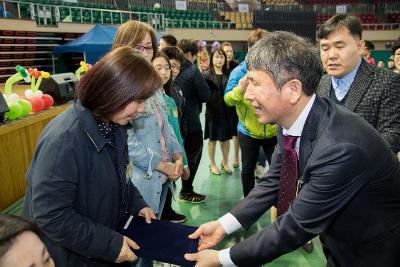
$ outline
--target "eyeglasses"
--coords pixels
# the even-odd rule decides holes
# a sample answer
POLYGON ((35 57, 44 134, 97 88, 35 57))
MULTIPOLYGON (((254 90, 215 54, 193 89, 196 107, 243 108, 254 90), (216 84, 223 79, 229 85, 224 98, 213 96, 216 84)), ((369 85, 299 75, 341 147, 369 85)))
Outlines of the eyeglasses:
POLYGON ((171 69, 170 65, 154 65, 154 68, 158 71, 164 70, 168 71, 172 70, 171 69))
POLYGON ((134 45, 134 48, 138 50, 143 53, 145 50, 148 53, 153 52, 153 46, 144 46, 140 44, 136 44, 138 45, 134 45))

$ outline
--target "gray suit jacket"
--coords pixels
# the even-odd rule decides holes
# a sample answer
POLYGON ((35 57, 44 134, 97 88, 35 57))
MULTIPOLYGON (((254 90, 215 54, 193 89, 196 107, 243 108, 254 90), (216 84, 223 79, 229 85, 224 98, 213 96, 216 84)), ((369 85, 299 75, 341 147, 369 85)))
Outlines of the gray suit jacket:
MULTIPOLYGON (((356 113, 369 122, 382 136, 387 142, 393 151, 396 153, 400 151, 400 75, 393 72, 385 70, 369 64, 363 60, 352 84, 345 100, 344 106, 356 113)), ((326 73, 321 80, 317 92, 319 96, 329 97, 331 86, 331 76, 326 73)))
MULTIPOLYGON (((234 263, 239 266, 259 266, 297 248, 315 236, 323 233, 326 245, 338 266, 397 266, 400 261, 400 254, 397 247, 400 246, 400 163, 381 136, 364 120, 352 112, 326 99, 317 97, 308 116, 300 139, 299 164, 299 172, 304 182, 302 189, 286 213, 279 217, 275 223, 269 225, 259 232, 231 248, 230 255, 234 263)), ((278 132, 278 144, 273 155, 269 170, 266 177, 262 178, 256 188, 231 211, 246 230, 277 201, 280 180, 281 154, 283 147, 282 128, 278 132)))

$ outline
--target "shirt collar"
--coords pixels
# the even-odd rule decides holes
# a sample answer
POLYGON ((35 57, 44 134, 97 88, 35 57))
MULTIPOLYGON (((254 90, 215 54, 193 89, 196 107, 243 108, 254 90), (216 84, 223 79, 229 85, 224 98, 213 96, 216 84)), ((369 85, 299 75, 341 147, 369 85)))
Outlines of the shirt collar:
POLYGON ((351 72, 340 78, 336 78, 332 76, 332 84, 334 89, 336 90, 338 81, 340 80, 340 82, 344 85, 341 87, 347 91, 348 91, 354 79, 361 64, 362 60, 361 58, 358 64, 351 72))
MULTIPOLYGON (((100 130, 98 123, 92 114, 90 110, 80 104, 80 101, 76 99, 73 105, 78 118, 85 132, 96 148, 97 151, 100 152, 104 146, 108 143, 107 139, 103 136, 100 130)), ((113 133, 118 133, 122 131, 118 131, 119 127, 117 126, 113 129, 113 133)))
POLYGON ((313 94, 310 99, 309 101, 299 116, 289 129, 287 129, 283 128, 283 135, 300 136, 303 130, 305 122, 312 107, 316 97, 316 94, 313 94))

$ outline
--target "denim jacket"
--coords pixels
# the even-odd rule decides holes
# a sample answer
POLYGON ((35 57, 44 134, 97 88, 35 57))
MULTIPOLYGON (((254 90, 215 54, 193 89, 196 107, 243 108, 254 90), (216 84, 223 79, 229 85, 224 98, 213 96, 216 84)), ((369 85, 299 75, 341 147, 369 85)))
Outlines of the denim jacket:
POLYGON ((162 92, 158 91, 155 95, 148 99, 145 104, 145 112, 135 118, 132 122, 132 128, 128 132, 128 149, 129 157, 133 164, 131 179, 134 185, 138 188, 147 204, 151 207, 156 214, 160 212, 160 202, 162 187, 164 181, 161 177, 161 173, 154 169, 160 163, 162 152, 160 128, 158 124, 158 119, 154 109, 156 104, 159 108, 164 124, 164 134, 169 155, 168 161, 172 161, 173 153, 183 153, 171 126, 168 121, 167 107, 163 99, 162 92))

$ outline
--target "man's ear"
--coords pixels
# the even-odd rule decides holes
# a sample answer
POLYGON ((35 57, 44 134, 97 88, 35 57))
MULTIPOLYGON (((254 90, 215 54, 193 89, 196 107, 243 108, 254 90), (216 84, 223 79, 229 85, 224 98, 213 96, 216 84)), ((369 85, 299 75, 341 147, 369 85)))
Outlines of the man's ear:
POLYGON ((301 98, 301 96, 303 92, 302 83, 297 79, 293 79, 288 82, 288 84, 290 92, 290 102, 294 104, 296 104, 301 98))
POLYGON ((363 56, 363 52, 365 45, 365 41, 361 39, 362 40, 357 40, 356 43, 357 41, 357 46, 359 54, 362 56, 363 56))
POLYGON ((365 40, 361 39, 358 41, 358 47, 360 48, 364 48, 365 46, 365 40))

